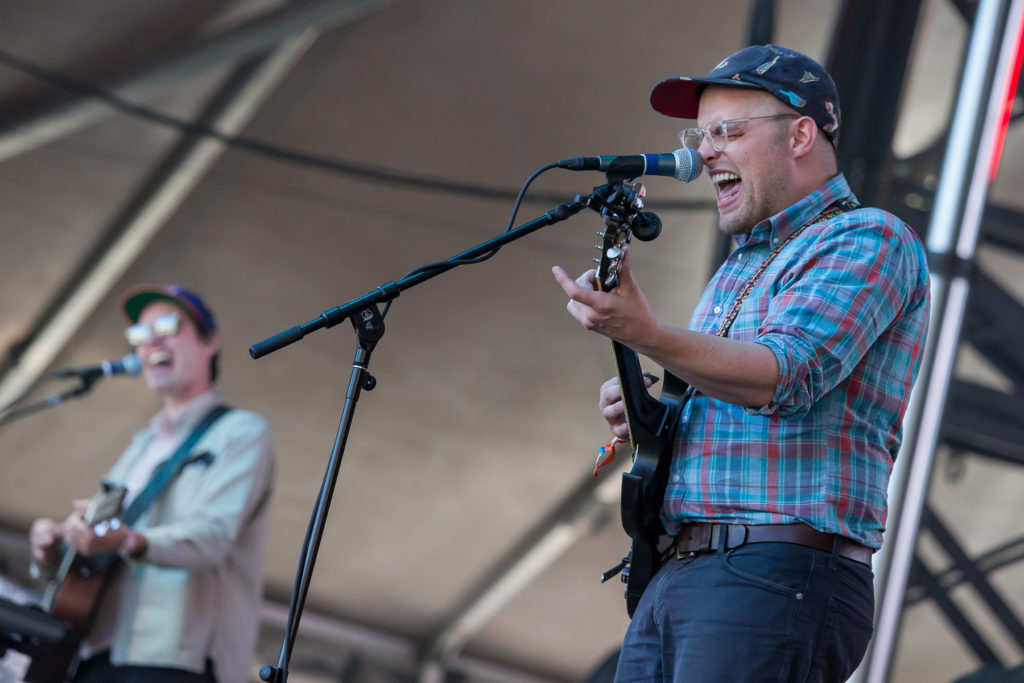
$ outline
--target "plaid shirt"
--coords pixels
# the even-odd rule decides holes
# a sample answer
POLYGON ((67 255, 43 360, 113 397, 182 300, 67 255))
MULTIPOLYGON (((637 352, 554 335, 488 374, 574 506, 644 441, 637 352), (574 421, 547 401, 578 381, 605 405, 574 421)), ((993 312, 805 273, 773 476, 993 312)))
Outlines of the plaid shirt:
MULTIPOLYGON (((775 354, 781 372, 772 402, 759 408, 744 408, 698 394, 686 403, 680 417, 662 515, 669 534, 676 534, 680 522, 699 521, 756 524, 804 522, 817 530, 839 534, 873 548, 880 547, 885 526, 887 481, 902 438, 901 422, 922 357, 929 310, 929 283, 924 249, 915 234, 895 216, 875 208, 860 208, 809 226, 781 251, 744 302, 727 336, 764 345, 775 354)), ((740 290, 775 245, 841 198, 855 199, 841 173, 788 209, 756 225, 713 276, 689 324, 692 330, 715 334, 740 290)))

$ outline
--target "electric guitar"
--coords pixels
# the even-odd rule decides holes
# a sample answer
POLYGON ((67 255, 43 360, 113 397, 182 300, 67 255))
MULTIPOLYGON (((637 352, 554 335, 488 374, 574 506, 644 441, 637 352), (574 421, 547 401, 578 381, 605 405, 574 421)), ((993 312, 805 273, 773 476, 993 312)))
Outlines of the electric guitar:
MULTIPOLYGON (((660 518, 678 415, 689 387, 683 380, 666 371, 661 395, 658 400, 648 393, 637 352, 621 343, 612 341, 613 353, 621 388, 633 457, 632 470, 623 474, 621 501, 621 522, 626 533, 632 540, 631 548, 620 564, 602 576, 604 582, 621 571, 628 614, 632 616, 641 595, 661 564, 662 550, 659 546, 665 534, 660 518)), ((618 285, 618 274, 633 235, 642 240, 651 240, 660 233, 660 223, 655 215, 641 213, 643 185, 624 183, 603 200, 601 213, 606 228, 599 234, 602 238, 597 274, 599 290, 609 291, 618 285)))
MULTIPOLYGON (((80 642, 88 632, 111 572, 118 559, 116 555, 84 556, 69 547, 62 556, 56 576, 44 589, 42 606, 45 611, 70 625, 69 633, 63 640, 49 645, 42 654, 34 656, 25 677, 25 681, 45 683, 63 681, 67 679, 77 658, 80 642)), ((104 483, 101 490, 92 497, 83 515, 83 521, 100 536, 119 525, 118 518, 126 492, 125 488, 104 483)))

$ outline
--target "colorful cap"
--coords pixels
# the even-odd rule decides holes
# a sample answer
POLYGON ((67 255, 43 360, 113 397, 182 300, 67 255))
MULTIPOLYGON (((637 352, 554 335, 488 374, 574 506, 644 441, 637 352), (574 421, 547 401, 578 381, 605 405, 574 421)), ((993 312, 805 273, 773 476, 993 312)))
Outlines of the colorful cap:
POLYGON ((700 91, 708 84, 757 88, 768 92, 799 113, 812 118, 835 146, 838 142, 840 119, 839 97, 834 82, 826 70, 814 60, 794 50, 769 44, 744 48, 721 62, 704 78, 678 77, 666 79, 658 83, 651 92, 650 101, 655 110, 665 115, 682 118, 697 118, 700 91))
POLYGON ((133 323, 137 322, 142 310, 150 303, 157 300, 166 300, 176 305, 184 311, 197 326, 202 333, 209 333, 217 331, 213 315, 201 297, 196 293, 173 284, 167 285, 151 284, 134 287, 123 294, 121 298, 121 307, 128 320, 133 323))

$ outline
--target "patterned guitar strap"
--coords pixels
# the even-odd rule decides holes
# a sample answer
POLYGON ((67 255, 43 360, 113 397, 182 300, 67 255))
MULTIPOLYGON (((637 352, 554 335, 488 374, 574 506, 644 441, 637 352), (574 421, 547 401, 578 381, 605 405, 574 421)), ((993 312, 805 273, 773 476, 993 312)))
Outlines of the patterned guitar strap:
MULTIPOLYGON (((715 335, 724 337, 737 317, 744 301, 774 260, 789 243, 806 229, 811 226, 833 218, 845 212, 859 208, 859 204, 847 199, 839 199, 809 221, 791 232, 787 237, 774 247, 745 284, 734 301, 715 335)), ((614 460, 616 446, 626 441, 614 435, 612 440, 599 449, 593 473, 596 478, 600 469, 614 460)), ((696 393, 693 387, 689 385, 679 404, 685 404, 696 393)))
POLYGON ((771 251, 741 290, 715 335, 724 337, 735 320, 743 303, 767 269, 778 255, 790 242, 807 228, 859 207, 856 203, 845 199, 841 199, 831 205, 811 220, 794 230, 771 251))

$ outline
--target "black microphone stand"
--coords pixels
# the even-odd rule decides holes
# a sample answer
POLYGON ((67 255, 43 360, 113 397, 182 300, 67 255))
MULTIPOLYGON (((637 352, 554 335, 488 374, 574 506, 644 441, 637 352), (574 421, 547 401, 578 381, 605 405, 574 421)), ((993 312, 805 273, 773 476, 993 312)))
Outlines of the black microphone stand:
POLYGON ((76 375, 80 381, 79 385, 68 390, 52 394, 37 402, 17 409, 10 409, 0 414, 0 426, 17 419, 50 407, 58 405, 67 399, 82 396, 89 392, 98 379, 105 376, 101 373, 82 373, 76 375))
MULTIPOLYGON (((292 327, 250 346, 251 358, 257 359, 301 339, 307 334, 325 327, 331 327, 347 319, 351 321, 357 335, 357 344, 349 383, 337 433, 325 474, 315 502, 314 510, 303 542, 284 635, 277 666, 264 665, 259 672, 260 679, 269 683, 282 683, 287 680, 287 672, 310 582, 357 402, 362 390, 373 390, 377 381, 369 371, 369 361, 373 350, 385 332, 383 317, 377 305, 383 303, 387 306, 405 290, 460 265, 473 263, 494 253, 502 246, 545 227, 565 220, 586 208, 606 212, 619 210, 616 200, 622 200, 624 177, 608 174, 609 183, 596 188, 593 193, 560 205, 536 219, 446 260, 418 268, 398 282, 389 282, 343 305, 325 311, 318 317, 304 324, 292 327)), ((651 214, 638 220, 650 220, 651 214)), ((635 218, 629 211, 628 220, 635 218)))

